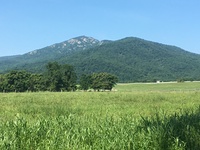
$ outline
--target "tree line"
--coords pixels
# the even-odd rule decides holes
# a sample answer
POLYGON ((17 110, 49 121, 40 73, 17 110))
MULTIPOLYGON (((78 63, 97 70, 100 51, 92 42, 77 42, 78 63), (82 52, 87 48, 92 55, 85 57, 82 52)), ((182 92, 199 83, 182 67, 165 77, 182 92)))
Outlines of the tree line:
POLYGON ((74 91, 78 88, 82 90, 94 89, 95 91, 106 90, 112 90, 112 89, 118 80, 116 76, 108 73, 103 72, 99 73, 95 73, 88 75, 85 74, 81 76, 79 80, 78 80, 74 67, 70 65, 66 64, 62 65, 56 62, 49 62, 46 66, 46 71, 42 74, 34 74, 26 71, 20 70, 14 70, 9 72, 5 74, 1 74, 0 77, 0 92, 24 92, 29 91, 33 92, 42 91, 50 91, 54 92, 65 91, 74 91), (79 84, 79 86, 76 85, 79 84))

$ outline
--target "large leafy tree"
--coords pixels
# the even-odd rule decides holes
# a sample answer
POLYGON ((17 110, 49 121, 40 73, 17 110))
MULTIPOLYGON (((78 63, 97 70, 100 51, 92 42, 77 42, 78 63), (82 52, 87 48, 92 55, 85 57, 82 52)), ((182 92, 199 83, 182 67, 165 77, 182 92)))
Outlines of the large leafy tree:
POLYGON ((43 75, 41 74, 31 74, 30 79, 30 81, 29 90, 33 92, 39 91, 43 91, 47 90, 45 83, 45 79, 43 75))
POLYGON ((1 90, 7 92, 23 92, 29 90, 30 80, 30 78, 31 74, 25 71, 12 71, 4 75, 3 79, 2 77, 1 86, 1 90))
POLYGON ((89 75, 83 74, 80 78, 80 83, 79 81, 80 86, 80 89, 84 90, 88 90, 90 87, 92 83, 91 75, 89 75))
POLYGON ((76 74, 73 67, 69 65, 61 65, 56 62, 51 62, 46 65, 47 71, 45 75, 46 77, 46 85, 50 91, 60 91, 64 90, 68 91, 75 90, 76 88, 76 74))
POLYGON ((63 89, 69 91, 75 91, 77 87, 76 84, 77 77, 75 72, 74 67, 67 64, 61 66, 61 70, 63 85, 63 89))
POLYGON ((60 91, 63 85, 61 77, 61 66, 56 62, 51 62, 47 64, 46 68, 47 68, 46 76, 45 80, 46 78, 46 85, 48 88, 48 90, 53 91, 60 91))
POLYGON ((114 75, 108 73, 102 72, 104 73, 96 73, 92 74, 92 78, 91 76, 92 81, 91 88, 93 88, 95 90, 109 90, 111 91, 113 87, 114 87, 118 80, 118 78, 114 75))
POLYGON ((4 90, 4 84, 5 78, 4 80, 4 75, 1 74, 0 77, 0 91, 3 92, 4 90))

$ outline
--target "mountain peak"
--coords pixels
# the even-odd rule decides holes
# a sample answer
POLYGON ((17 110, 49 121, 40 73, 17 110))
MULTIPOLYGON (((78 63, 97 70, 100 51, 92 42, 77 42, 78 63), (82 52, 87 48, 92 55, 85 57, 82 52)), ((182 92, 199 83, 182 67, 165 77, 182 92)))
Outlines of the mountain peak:
POLYGON ((80 36, 78 37, 72 38, 66 41, 59 43, 54 44, 50 46, 45 47, 41 49, 35 50, 25 54, 25 55, 29 56, 33 57, 31 56, 43 57, 48 58, 47 55, 51 56, 49 57, 54 57, 59 55, 60 58, 60 55, 68 55, 76 51, 80 51, 94 47, 103 44, 100 41, 91 37, 84 36, 80 36))
POLYGON ((81 36, 77 37, 70 39, 67 41, 68 43, 73 45, 76 44, 82 44, 86 43, 95 44, 99 43, 100 41, 91 37, 84 36, 81 36))

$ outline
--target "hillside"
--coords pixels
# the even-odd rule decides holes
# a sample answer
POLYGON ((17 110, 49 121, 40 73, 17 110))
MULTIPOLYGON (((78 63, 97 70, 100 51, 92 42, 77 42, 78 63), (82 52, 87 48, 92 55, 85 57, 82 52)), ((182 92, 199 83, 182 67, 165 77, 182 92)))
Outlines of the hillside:
POLYGON ((167 81, 172 80, 176 80, 180 78, 191 79, 199 79, 200 69, 200 56, 196 54, 190 53, 179 48, 174 46, 170 46, 148 41, 136 38, 126 38, 124 39, 105 44, 83 52, 78 53, 70 57, 64 58, 62 62, 71 62, 72 65, 76 66, 78 73, 87 72, 89 73, 95 71, 95 72, 102 71, 109 72, 115 74, 120 77, 120 81, 126 82, 129 81, 142 81, 163 80, 167 81))
POLYGON ((182 78, 187 79, 200 80, 200 55, 194 54, 186 51, 177 47, 173 46, 166 45, 137 38, 130 37, 115 41, 99 41, 89 37, 81 36, 83 37, 74 38, 64 42, 52 45, 42 49, 30 52, 26 54, 7 60, 7 63, 6 63, 0 59, 0 71, 4 72, 11 69, 25 69, 34 72, 42 72, 46 63, 50 61, 57 61, 61 63, 65 63, 70 64, 74 66, 76 70, 78 75, 90 73, 95 72, 107 72, 112 73, 118 76, 121 82, 151 81, 156 80, 162 80, 167 81, 180 79, 182 78), (9 66, 5 67, 5 65, 10 64, 9 66), (9 62, 12 62, 12 66, 9 62))
POLYGON ((24 69, 33 72, 42 72, 44 68, 45 64, 51 61, 57 61, 61 58, 68 56, 76 52, 84 50, 90 48, 100 45, 104 43, 104 41, 99 41, 91 37, 81 36, 79 37, 73 38, 63 42, 54 44, 53 45, 42 48, 43 49, 34 50, 23 55, 19 55, 16 57, 7 57, 10 58, 5 61, 5 57, 0 57, 0 73, 2 73, 15 69, 13 70, 24 69))

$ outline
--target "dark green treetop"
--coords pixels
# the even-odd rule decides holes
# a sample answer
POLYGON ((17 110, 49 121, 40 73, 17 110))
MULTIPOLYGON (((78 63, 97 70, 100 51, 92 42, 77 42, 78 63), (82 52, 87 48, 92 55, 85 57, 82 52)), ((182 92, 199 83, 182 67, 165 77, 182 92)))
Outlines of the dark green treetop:
POLYGON ((91 78, 92 80, 91 88, 93 88, 95 90, 109 90, 111 91, 113 87, 114 87, 118 80, 118 78, 114 75, 113 75, 109 73, 103 72, 101 73, 96 73, 92 74, 91 78))
POLYGON ((51 62, 47 64, 46 69, 47 67, 47 72, 45 73, 46 79, 46 84, 48 88, 49 91, 67 91, 76 90, 76 78, 77 80, 76 74, 73 67, 69 65, 65 64, 66 65, 61 65, 56 62, 51 62))

